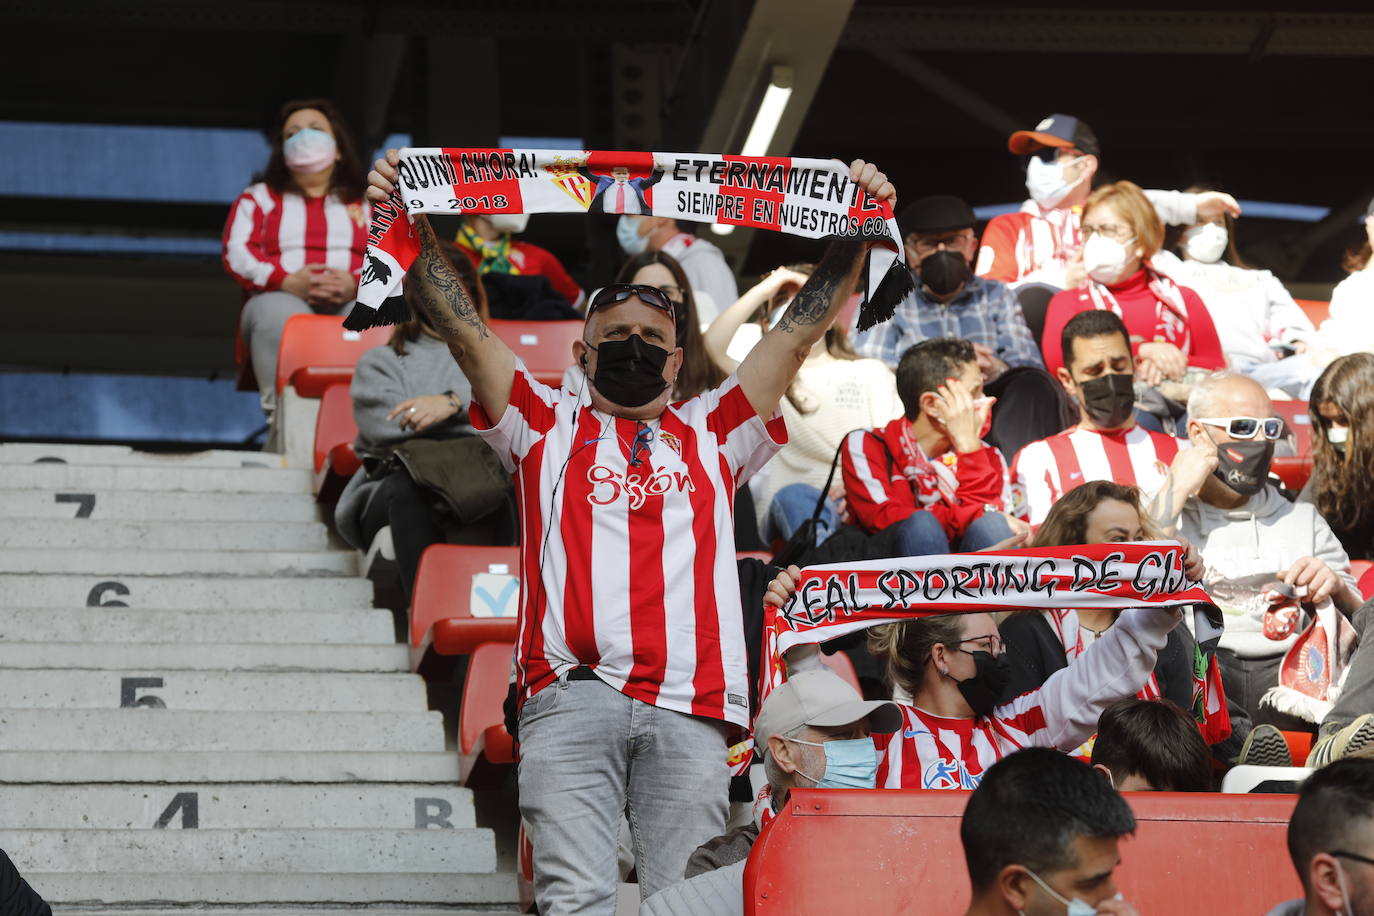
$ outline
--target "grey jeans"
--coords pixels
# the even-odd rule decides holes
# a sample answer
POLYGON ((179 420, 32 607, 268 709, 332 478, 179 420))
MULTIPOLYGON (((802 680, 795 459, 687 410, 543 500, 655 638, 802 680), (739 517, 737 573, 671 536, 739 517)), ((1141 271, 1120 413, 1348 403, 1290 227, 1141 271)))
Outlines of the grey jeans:
POLYGON ((566 676, 524 702, 519 721, 521 756, 518 772, 521 811, 533 848, 535 894, 541 916, 614 914, 619 877, 617 851, 622 813, 628 818, 638 874, 641 899, 683 879, 688 858, 698 845, 724 832, 728 806, 728 774, 724 723, 662 709, 630 698, 598 680, 568 680, 566 676))
MULTIPOLYGON (((287 320, 293 315, 320 313, 299 297, 284 291, 278 290, 255 294, 244 303, 240 318, 240 329, 250 351, 252 365, 260 390, 260 402, 265 413, 270 416, 275 409, 276 401, 275 382, 281 338, 287 320)), ((335 310, 323 309, 324 314, 342 314, 351 302, 335 310)))

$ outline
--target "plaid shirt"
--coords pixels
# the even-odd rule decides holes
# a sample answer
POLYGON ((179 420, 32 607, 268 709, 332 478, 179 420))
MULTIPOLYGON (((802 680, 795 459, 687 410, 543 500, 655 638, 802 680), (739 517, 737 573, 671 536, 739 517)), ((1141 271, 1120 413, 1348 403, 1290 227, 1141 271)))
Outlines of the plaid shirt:
POLYGON ((961 293, 948 303, 939 303, 927 296, 917 277, 915 290, 900 303, 893 318, 855 335, 853 345, 860 355, 877 359, 895 368, 903 352, 913 345, 925 339, 947 337, 962 338, 987 347, 1010 367, 1029 366, 1045 368, 1039 348, 1025 322, 1018 299, 1008 285, 972 275, 961 293))

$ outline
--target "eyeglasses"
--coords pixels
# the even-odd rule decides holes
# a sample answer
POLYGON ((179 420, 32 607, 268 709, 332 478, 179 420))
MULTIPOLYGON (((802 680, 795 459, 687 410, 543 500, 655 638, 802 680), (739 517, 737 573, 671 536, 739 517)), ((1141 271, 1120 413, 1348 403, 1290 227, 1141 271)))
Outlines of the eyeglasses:
POLYGON ((1132 238, 1132 232, 1130 227, 1116 224, 1103 224, 1095 225, 1083 224, 1081 228, 1085 240, 1095 234, 1099 234, 1107 238, 1120 242, 1126 242, 1132 238))
POLYGON ((1004 649, 1004 644, 999 635, 986 635, 958 640, 959 651, 971 654, 971 651, 962 648, 963 643, 973 642, 978 644, 978 649, 988 652, 995 657, 1001 655, 1004 649))
POLYGON ((1374 865, 1374 858, 1367 857, 1362 855, 1342 850, 1331 850, 1329 854, 1336 857, 1345 858, 1360 862, 1364 864, 1374 865))
POLYGON ((677 326, 677 310, 672 300, 659 288, 640 284, 613 284, 602 288, 593 293, 586 312, 588 318, 597 310, 617 305, 631 298, 638 298, 647 305, 667 313, 677 326))
POLYGON ((958 234, 945 237, 917 239, 913 237, 908 239, 907 243, 915 252, 923 254, 934 252, 942 245, 951 249, 971 241, 974 237, 972 231, 966 231, 958 234))
POLYGON ((1268 440, 1276 440, 1281 436, 1283 429, 1283 421, 1277 418, 1231 417, 1226 418, 1198 418, 1198 422, 1226 430, 1231 437, 1245 440, 1254 439, 1260 432, 1268 440))

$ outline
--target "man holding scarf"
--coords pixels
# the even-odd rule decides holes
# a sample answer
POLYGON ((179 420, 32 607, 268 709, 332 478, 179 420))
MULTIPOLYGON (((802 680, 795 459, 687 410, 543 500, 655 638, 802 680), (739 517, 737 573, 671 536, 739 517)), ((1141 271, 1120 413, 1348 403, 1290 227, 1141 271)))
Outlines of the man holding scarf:
MULTIPOLYGON (((587 391, 552 390, 536 381, 485 326, 438 246, 426 216, 414 215, 421 251, 410 272, 417 303, 444 338, 473 387, 472 422, 515 476, 522 526, 521 605, 515 666, 521 749, 520 806, 534 849, 535 891, 541 914, 613 914, 618 883, 617 840, 622 813, 629 819, 643 898, 680 879, 692 849, 723 831, 727 804, 726 742, 749 726, 748 687, 732 532, 732 505, 736 488, 786 441, 777 404, 815 341, 819 340, 856 284, 868 244, 857 239, 836 240, 786 313, 723 385, 689 401, 668 405, 681 362, 671 301, 653 287, 616 285, 589 299, 586 330, 570 355, 584 368, 587 391)), ((850 177, 879 204, 895 199, 894 188, 873 165, 856 160, 850 177)), ((390 150, 369 177, 369 198, 385 201, 396 189, 399 155, 390 150)))
POLYGON ((1037 343, 1026 324, 1019 304, 1010 289, 998 281, 973 275, 971 264, 979 242, 973 228, 977 218, 966 202, 951 195, 934 195, 916 201, 903 210, 898 219, 907 257, 916 279, 913 291, 900 303, 892 320, 855 334, 854 347, 860 355, 878 359, 895 368, 902 354, 919 341, 935 338, 963 338, 973 343, 987 394, 999 399, 993 411, 993 427, 986 439, 1007 455, 1014 455, 1024 445, 1063 429, 1071 420, 1056 383, 1046 374, 1037 343))

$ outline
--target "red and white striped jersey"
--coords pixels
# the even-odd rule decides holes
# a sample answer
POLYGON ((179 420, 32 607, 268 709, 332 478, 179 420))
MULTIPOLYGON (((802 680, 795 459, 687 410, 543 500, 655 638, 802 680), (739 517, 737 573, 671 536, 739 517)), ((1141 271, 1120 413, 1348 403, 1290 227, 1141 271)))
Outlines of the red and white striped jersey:
POLYGON ((523 368, 516 371, 508 408, 494 425, 476 402, 471 407, 472 423, 514 476, 521 519, 521 598, 515 660, 518 694, 522 703, 572 667, 587 665, 605 682, 635 699, 668 709, 747 726, 749 720, 747 670, 733 531, 733 505, 736 489, 786 442, 786 428, 778 413, 766 423, 758 416, 733 375, 718 388, 668 407, 659 419, 645 423, 604 415, 566 389, 552 389, 536 381, 523 368))
POLYGON ((286 276, 309 264, 323 264, 358 274, 363 263, 371 205, 365 200, 346 203, 333 194, 318 198, 308 198, 296 192, 277 193, 262 182, 249 186, 233 204, 224 228, 222 261, 228 273, 250 293, 277 290, 286 276))
POLYGON ((1075 749, 1094 733, 1102 711, 1114 702, 1131 697, 1143 687, 1152 672, 1158 653, 1179 618, 1173 611, 1153 608, 1123 610, 1116 624, 1086 650, 1076 663, 1053 673, 1041 687, 994 709, 991 715, 966 719, 937 716, 914 706, 903 704, 904 728, 892 734, 874 734, 872 738, 879 753, 878 788, 976 789, 985 770, 998 760, 1018 749, 1031 746, 1053 747, 1066 752, 1075 749))
POLYGON ((1178 451, 1189 446, 1189 442, 1136 425, 1125 431, 1100 431, 1076 427, 1024 446, 1012 462, 1012 477, 1023 487, 1029 512, 1028 521, 1036 527, 1043 522, 1053 504, 1065 493, 1088 481, 1107 480, 1138 486, 1147 497, 1155 493, 1163 482, 1178 451))

